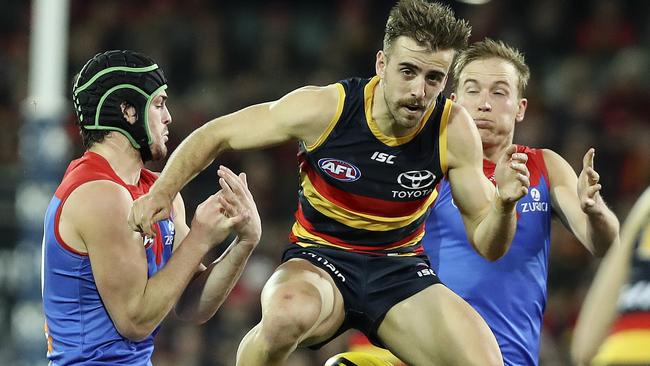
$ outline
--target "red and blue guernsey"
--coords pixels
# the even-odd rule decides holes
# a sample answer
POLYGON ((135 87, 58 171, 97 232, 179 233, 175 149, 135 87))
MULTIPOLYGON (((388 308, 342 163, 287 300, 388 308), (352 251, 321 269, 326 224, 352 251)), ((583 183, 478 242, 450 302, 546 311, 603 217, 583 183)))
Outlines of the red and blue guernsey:
MULTIPOLYGON (((549 190, 549 179, 541 150, 518 146, 518 152, 527 153, 531 181, 529 193, 517 203, 517 224, 516 233, 507 255, 492 263, 477 254, 467 239, 461 216, 452 198, 449 182, 445 179, 440 184, 438 197, 431 210, 427 223, 424 247, 434 269, 443 283, 473 306, 487 322, 497 339, 506 365, 537 365, 540 341, 540 333, 546 301, 546 290, 551 218, 551 202, 549 190)), ((484 174, 494 183, 494 163, 484 159, 484 174)))
POLYGON ((303 246, 323 246, 356 252, 372 253, 378 255, 410 255, 422 253, 421 239, 424 235, 424 226, 428 209, 435 198, 435 186, 446 171, 446 128, 452 102, 439 95, 435 104, 424 113, 422 126, 408 136, 392 137, 383 134, 372 117, 373 92, 379 81, 378 76, 371 79, 348 79, 336 84, 340 97, 337 111, 325 132, 310 147, 302 143, 299 152, 300 176, 299 202, 290 239, 294 243, 303 246))
MULTIPOLYGON (((141 171, 140 181, 137 186, 124 183, 113 170, 104 158, 94 152, 86 152, 82 158, 72 161, 47 209, 44 224, 42 275, 42 291, 45 319, 45 327, 48 349, 47 356, 52 366, 73 365, 152 365, 150 360, 153 350, 153 340, 158 328, 144 340, 135 342, 122 337, 118 332, 105 308, 95 282, 88 255, 74 250, 63 241, 59 233, 59 219, 64 202, 74 190, 85 183, 98 180, 108 180, 124 186, 134 199, 146 193, 156 180, 155 174, 145 169, 141 171)), ((148 277, 152 276, 164 266, 171 256, 175 232, 173 222, 169 219, 157 223, 158 234, 154 240, 147 238, 143 239, 148 263, 148 277)))

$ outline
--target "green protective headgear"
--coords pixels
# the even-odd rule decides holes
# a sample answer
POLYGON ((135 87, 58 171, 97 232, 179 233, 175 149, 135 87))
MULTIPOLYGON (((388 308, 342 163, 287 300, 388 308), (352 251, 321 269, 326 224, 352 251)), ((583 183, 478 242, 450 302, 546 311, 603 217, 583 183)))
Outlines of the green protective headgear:
POLYGON ((154 61, 145 55, 133 51, 123 50, 115 50, 97 54, 84 65, 73 87, 73 103, 81 128, 88 130, 110 130, 119 132, 128 138, 134 148, 138 149, 144 162, 150 160, 152 156, 150 146, 152 142, 147 122, 149 106, 155 96, 167 88, 166 79, 162 71, 154 61), (121 106, 124 102, 136 109, 136 122, 132 124, 126 120, 121 106))

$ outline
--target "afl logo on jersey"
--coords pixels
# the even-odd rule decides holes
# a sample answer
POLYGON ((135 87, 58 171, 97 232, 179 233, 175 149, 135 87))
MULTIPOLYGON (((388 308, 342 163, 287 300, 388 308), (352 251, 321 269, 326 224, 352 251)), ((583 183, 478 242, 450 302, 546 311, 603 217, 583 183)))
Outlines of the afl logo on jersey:
POLYGON ((318 161, 319 168, 333 178, 345 182, 352 182, 358 180, 361 176, 361 172, 357 167, 350 163, 341 160, 330 158, 323 158, 318 161))

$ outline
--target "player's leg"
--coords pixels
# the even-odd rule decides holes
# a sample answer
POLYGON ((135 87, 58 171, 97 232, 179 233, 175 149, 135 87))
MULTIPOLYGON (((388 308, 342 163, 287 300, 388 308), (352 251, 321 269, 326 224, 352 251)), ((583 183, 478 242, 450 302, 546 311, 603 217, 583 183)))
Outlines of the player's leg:
POLYGON ((267 282, 262 292, 262 319, 244 338, 240 344, 237 355, 237 364, 248 366, 263 365, 267 366, 281 365, 298 346, 309 346, 326 340, 338 330, 344 319, 343 299, 332 279, 325 271, 302 259, 292 259, 279 267, 267 282))
POLYGON ((502 357, 496 339, 487 325, 477 312, 465 301, 442 284, 437 284, 428 287, 416 294, 398 303, 389 310, 378 329, 378 336, 391 352, 407 364, 415 366, 426 365, 478 365, 482 366, 503 365, 502 357))

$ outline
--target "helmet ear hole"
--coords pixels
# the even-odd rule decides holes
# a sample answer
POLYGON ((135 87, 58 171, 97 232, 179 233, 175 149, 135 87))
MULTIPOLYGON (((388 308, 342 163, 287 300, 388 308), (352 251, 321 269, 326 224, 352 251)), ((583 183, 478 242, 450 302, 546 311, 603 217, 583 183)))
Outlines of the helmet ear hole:
POLYGON ((129 103, 125 101, 120 104, 121 111, 126 122, 132 125, 137 122, 138 118, 138 116, 135 107, 129 103))

